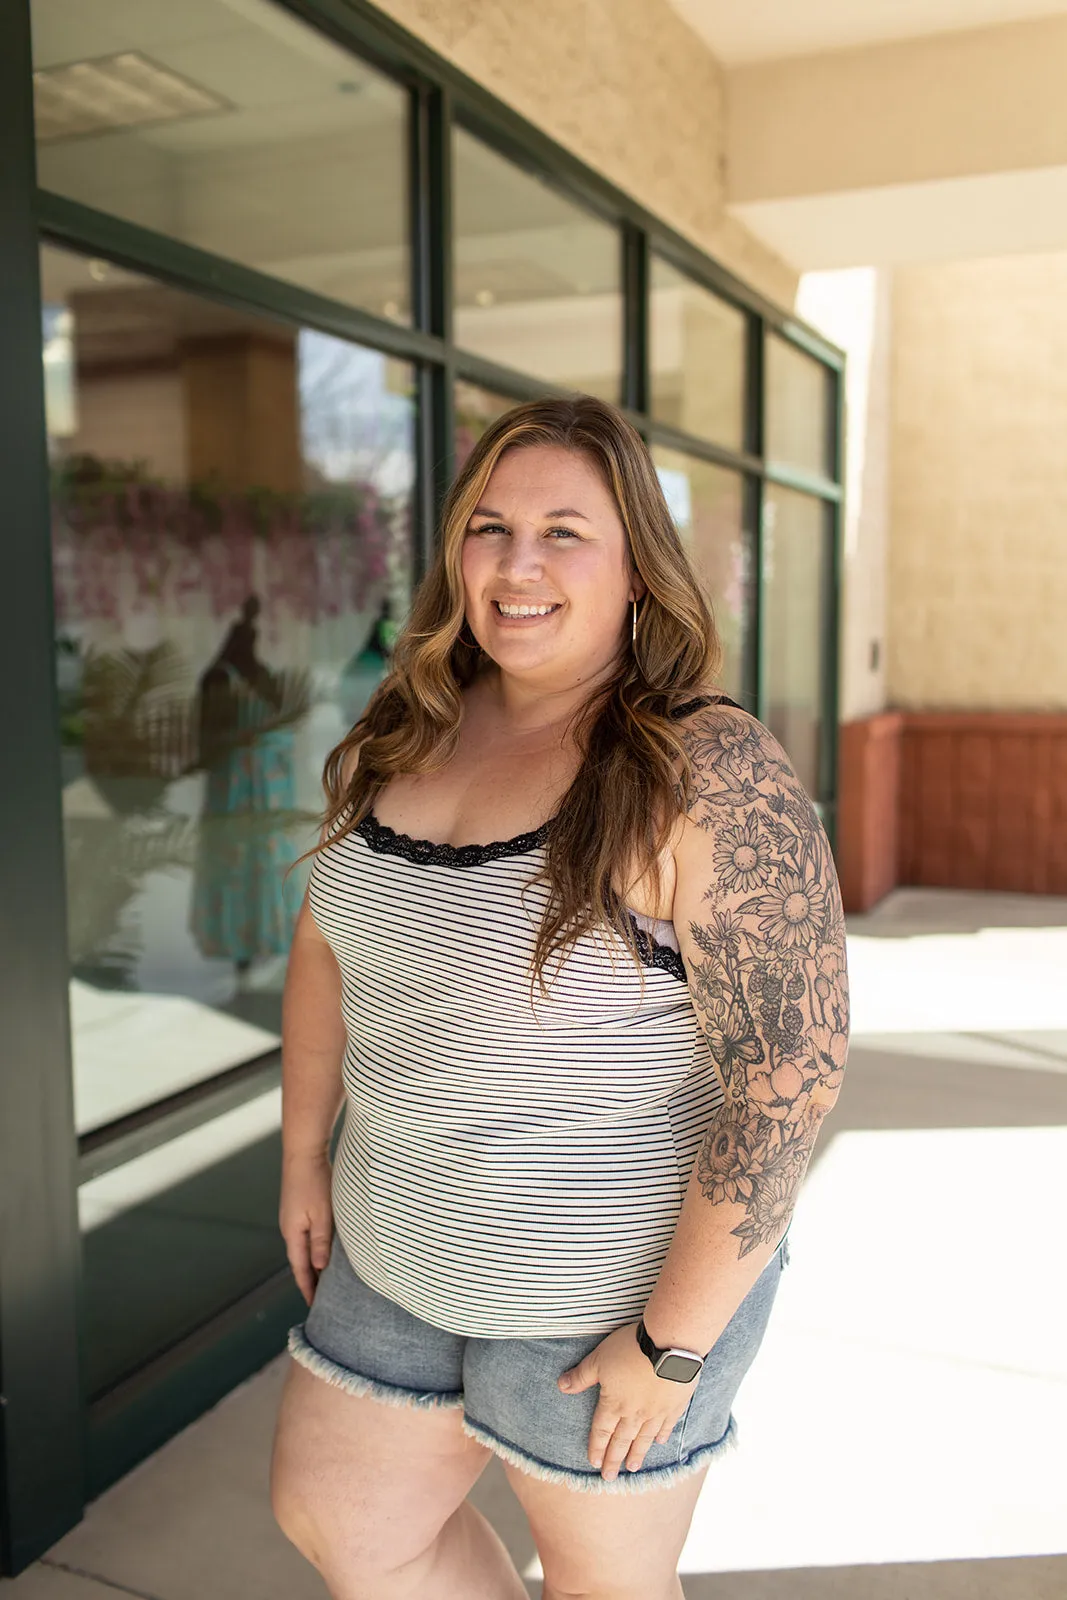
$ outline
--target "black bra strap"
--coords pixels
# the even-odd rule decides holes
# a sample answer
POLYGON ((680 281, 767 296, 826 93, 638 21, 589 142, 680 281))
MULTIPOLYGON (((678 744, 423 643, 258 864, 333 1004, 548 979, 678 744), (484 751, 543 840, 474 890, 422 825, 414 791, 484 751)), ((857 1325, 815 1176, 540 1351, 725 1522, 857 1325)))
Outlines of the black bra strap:
POLYGON ((689 715, 696 711, 712 705, 722 705, 740 710, 745 709, 736 702, 726 695, 698 697, 674 709, 671 714, 672 718, 679 719, 689 715))

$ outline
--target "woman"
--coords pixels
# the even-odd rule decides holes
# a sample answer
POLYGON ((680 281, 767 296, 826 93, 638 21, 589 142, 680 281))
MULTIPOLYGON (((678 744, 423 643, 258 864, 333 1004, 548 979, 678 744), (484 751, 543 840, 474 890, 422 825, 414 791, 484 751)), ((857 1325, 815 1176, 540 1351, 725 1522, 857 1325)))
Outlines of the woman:
POLYGON ((777 743, 754 719, 709 690, 718 658, 714 628, 674 530, 645 444, 609 405, 583 397, 518 406, 485 433, 446 500, 440 549, 376 699, 326 765, 327 821, 293 946, 285 1002, 283 1234, 310 1316, 295 1333, 273 1464, 276 1515, 340 1600, 520 1600, 526 1591, 494 1532, 464 1498, 495 1451, 528 1517, 545 1572, 544 1600, 677 1600, 677 1562, 708 1462, 732 1437, 731 1399, 761 1340, 784 1262, 784 1234, 819 1124, 838 1093, 847 1031, 842 916, 830 855, 819 822, 777 743), (346 1115, 332 1181, 327 1146, 342 1099, 346 1115))

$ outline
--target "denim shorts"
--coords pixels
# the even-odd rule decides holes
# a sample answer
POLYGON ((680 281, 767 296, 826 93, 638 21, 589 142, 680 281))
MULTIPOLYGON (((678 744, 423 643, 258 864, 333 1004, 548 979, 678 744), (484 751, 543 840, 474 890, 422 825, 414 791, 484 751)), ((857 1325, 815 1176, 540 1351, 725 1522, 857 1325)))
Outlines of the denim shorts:
POLYGON ((588 1439, 599 1391, 596 1386, 571 1396, 558 1390, 557 1378, 587 1355, 606 1336, 602 1333, 564 1337, 486 1338, 455 1335, 423 1321, 366 1285, 354 1272, 336 1235, 328 1265, 320 1278, 307 1321, 290 1332, 289 1350, 298 1363, 337 1388, 399 1406, 453 1408, 462 1412, 462 1429, 513 1466, 537 1477, 589 1492, 628 1492, 659 1487, 700 1470, 734 1442, 736 1427, 731 1410, 735 1394, 761 1343, 788 1253, 784 1239, 708 1356, 689 1403, 666 1444, 652 1443, 640 1468, 606 1482, 588 1460, 588 1439))

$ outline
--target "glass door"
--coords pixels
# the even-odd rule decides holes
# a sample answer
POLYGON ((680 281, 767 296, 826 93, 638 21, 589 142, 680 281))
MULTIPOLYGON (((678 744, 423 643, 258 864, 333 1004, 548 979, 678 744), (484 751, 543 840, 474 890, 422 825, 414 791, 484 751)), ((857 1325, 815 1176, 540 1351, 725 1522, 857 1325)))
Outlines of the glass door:
POLYGON ((84 1253, 84 1362, 90 1403, 286 1265, 277 1225, 280 1003, 288 946, 309 868, 298 860, 316 838, 324 757, 357 718, 386 667, 393 629, 410 602, 415 377, 410 365, 347 342, 219 305, 111 263, 44 245, 41 266, 67 883, 76 1123, 83 1154, 79 1207, 84 1253))

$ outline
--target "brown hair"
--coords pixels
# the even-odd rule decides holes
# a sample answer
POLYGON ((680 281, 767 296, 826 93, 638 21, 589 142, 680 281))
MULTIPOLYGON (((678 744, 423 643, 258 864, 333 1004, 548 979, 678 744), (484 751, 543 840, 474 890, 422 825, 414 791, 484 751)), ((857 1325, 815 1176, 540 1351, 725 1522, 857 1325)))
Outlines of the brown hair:
POLYGON ((584 761, 547 829, 545 862, 537 880, 548 886, 547 902, 535 949, 534 971, 543 989, 546 964, 588 931, 613 929, 636 954, 634 935, 614 878, 623 869, 635 883, 646 871, 657 877, 657 861, 689 792, 690 769, 675 713, 709 689, 720 664, 720 648, 713 619, 678 537, 647 447, 618 410, 585 394, 568 399, 547 398, 514 407, 487 428, 456 478, 444 504, 436 558, 415 596, 408 622, 397 640, 390 672, 351 731, 327 758, 323 779, 328 799, 323 848, 350 833, 371 809, 376 795, 395 773, 432 771, 446 763, 456 747, 464 689, 478 670, 480 651, 466 628, 461 558, 468 522, 499 459, 510 448, 557 445, 587 455, 599 469, 614 495, 627 537, 630 561, 647 590, 639 606, 636 646, 622 650, 612 676, 597 686, 572 727, 584 761), (359 754, 347 780, 348 757, 359 754))

